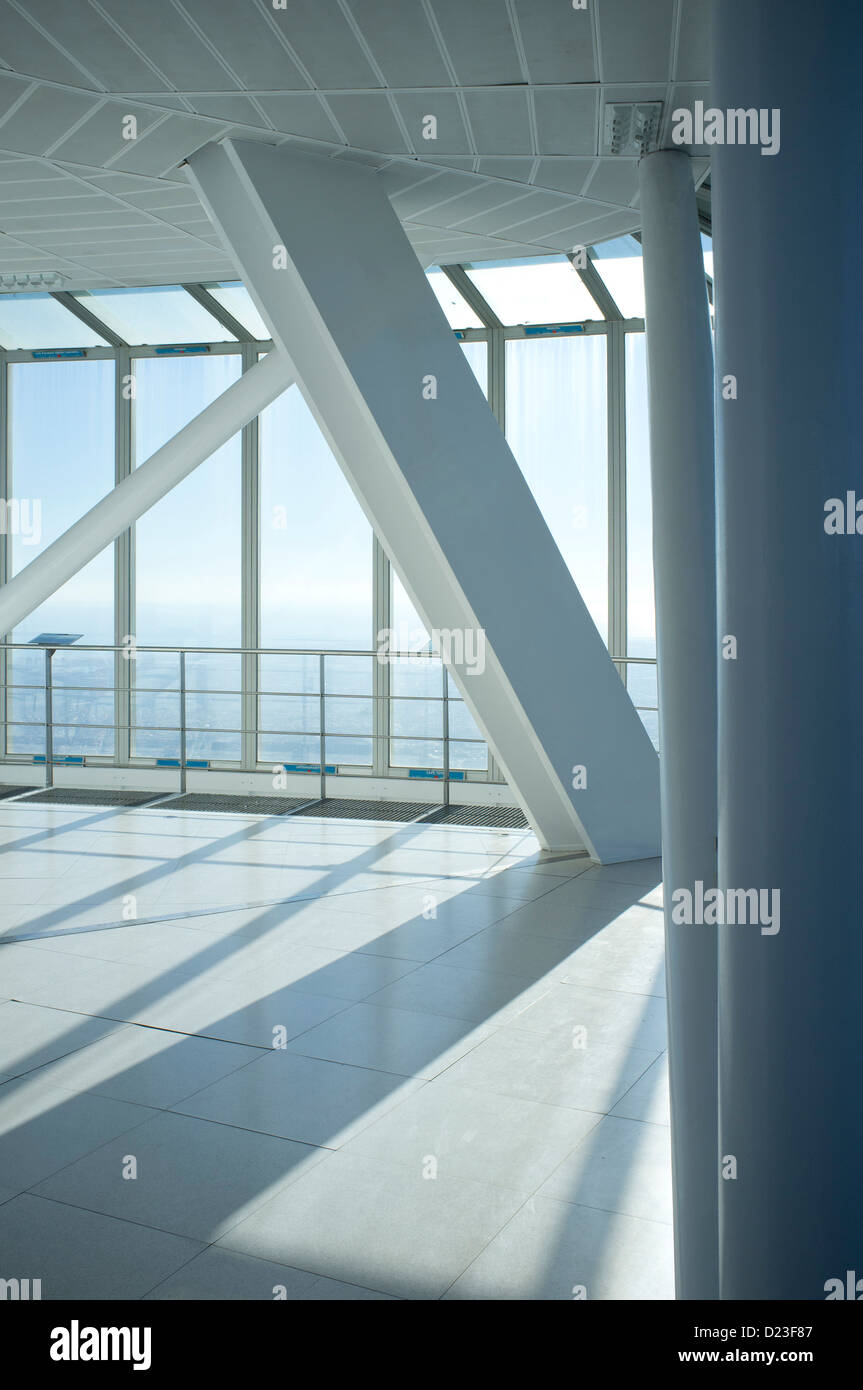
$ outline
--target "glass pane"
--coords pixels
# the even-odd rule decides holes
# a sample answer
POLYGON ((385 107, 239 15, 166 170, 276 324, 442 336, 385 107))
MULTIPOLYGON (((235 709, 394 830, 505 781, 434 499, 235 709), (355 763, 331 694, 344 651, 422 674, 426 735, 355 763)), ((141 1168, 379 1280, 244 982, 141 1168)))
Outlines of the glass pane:
MULTIPOLYGON (((238 434, 194 471, 140 519, 135 528, 136 584, 135 635, 140 646, 239 646, 241 642, 241 440, 238 434)), ((175 359, 139 358, 134 361, 133 456, 136 467, 142 463, 240 376, 239 355, 175 359)), ((223 698, 219 693, 240 690, 240 658, 232 654, 187 654, 187 723, 199 727, 187 740, 188 757, 237 761, 241 753, 239 697, 223 698)), ((168 724, 180 714, 169 701, 146 694, 153 687, 178 689, 178 655, 139 653, 133 667, 135 723, 142 725, 168 724)), ((137 731, 132 738, 135 756, 177 757, 180 741, 172 734, 137 731)))
POLYGON ((269 340, 271 336, 270 331, 260 314, 244 284, 240 281, 206 286, 208 291, 255 338, 261 340, 269 340))
POLYGON ((416 699, 396 699, 391 700, 391 732, 394 738, 405 737, 415 737, 441 739, 443 734, 442 702, 425 701, 416 699))
POLYGON ((584 600, 604 639, 607 635, 607 417, 605 336, 554 338, 540 341, 511 340, 506 343, 507 396, 507 437, 532 492, 584 600))
POLYGON ((462 700, 448 700, 448 707, 449 734, 451 739, 481 740, 482 736, 470 712, 462 700))
MULTIPOLYGON (((652 542, 652 512, 645 333, 627 333, 625 339, 627 498, 627 655, 653 657, 656 653, 654 584, 652 542)), ((637 668, 629 667, 630 678, 637 668)))
POLYGON ((429 283, 433 290, 450 326, 454 329, 483 328, 482 322, 449 279, 440 269, 431 269, 425 272, 429 283))
POLYGON ((488 395, 488 344, 484 341, 462 341, 461 346, 464 353, 484 394, 488 395))
POLYGON ((414 659, 395 659, 390 665, 390 687, 393 695, 416 698, 424 697, 438 699, 442 698, 442 676, 440 660, 435 659, 418 658, 414 659))
POLYGON ((645 306, 642 257, 640 244, 630 237, 623 237, 603 243, 591 249, 595 267, 625 318, 644 318, 645 306))
POLYGON ((107 340, 100 336, 48 294, 34 293, 13 294, 3 293, 0 297, 0 346, 6 349, 31 349, 70 348, 106 345, 107 340))
POLYGON ((483 743, 461 743, 453 740, 450 745, 450 770, 487 771, 488 765, 488 753, 487 746, 483 743))
MULTIPOLYGON (((241 439, 238 433, 141 518, 136 527, 136 636, 142 646, 240 646, 241 633, 241 439)), ((138 358, 134 364, 136 390, 133 403, 134 463, 138 466, 240 377, 240 358, 236 355, 174 359, 138 358)))
POLYGON ((537 324, 602 319, 601 312, 566 256, 484 263, 466 267, 469 276, 497 315, 505 325, 537 324))
POLYGON ((296 385, 291 387, 261 415, 261 614, 262 645, 266 647, 359 649, 368 650, 372 647, 372 529, 296 385))
MULTIPOLYGON (((8 367, 10 464, 13 496, 7 500, 6 528, 9 534, 11 573, 15 575, 112 489, 114 482, 114 362, 94 361, 12 364, 8 367)), ((14 642, 27 642, 42 632, 81 634, 86 644, 113 644, 113 547, 108 547, 31 614, 11 635, 14 642)), ((10 680, 14 686, 36 685, 34 690, 16 689, 9 696, 9 752, 44 753, 44 731, 14 727, 14 721, 44 720, 44 653, 10 653, 10 680)), ((73 670, 78 685, 102 687, 105 683, 105 654, 78 651, 73 668, 70 653, 54 661, 61 683, 68 683, 73 670)), ((65 752, 113 752, 113 734, 109 731, 92 736, 78 732, 76 750, 69 746, 75 735, 64 735, 65 752)))
MULTIPOLYGON (((13 364, 9 365, 9 443, 14 497, 7 526, 11 534, 12 574, 19 572, 114 487, 114 362, 105 360, 90 361, 13 364)), ((80 633, 87 643, 113 643, 113 554, 110 546, 54 594, 17 628, 12 640, 23 643, 42 632, 80 633)))
POLYGON ((319 657, 290 654, 284 655, 263 655, 259 660, 259 691, 276 694, 281 693, 318 693, 320 689, 319 664, 319 657))
POLYGON ((215 342, 236 341, 233 335, 184 290, 178 287, 98 290, 77 293, 76 297, 110 328, 131 345, 200 344, 215 342))
POLYGON ((443 766, 442 742, 438 741, 424 741, 395 738, 391 739, 391 753, 390 762, 392 767, 408 767, 437 769, 443 766))

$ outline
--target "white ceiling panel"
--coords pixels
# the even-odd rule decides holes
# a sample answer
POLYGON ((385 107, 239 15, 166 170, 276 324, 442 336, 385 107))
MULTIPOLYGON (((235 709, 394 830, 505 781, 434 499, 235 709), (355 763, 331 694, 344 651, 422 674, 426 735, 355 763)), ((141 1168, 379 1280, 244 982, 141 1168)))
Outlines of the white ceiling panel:
POLYGON ((347 96, 330 96, 329 101, 330 109, 350 144, 361 149, 397 153, 404 153, 410 148, 391 108, 386 94, 373 92, 365 92, 347 96))
MULTIPOLYGON (((664 102, 663 140, 668 140, 671 108, 705 94, 707 81, 707 5, 701 0, 591 0, 586 9, 574 9, 568 0, 291 0, 280 10, 267 0, 0 0, 0 106, 0 224, 9 235, 0 244, 3 265, 60 269, 73 286, 155 284, 181 266, 186 279, 237 277, 185 175, 183 160, 208 141, 229 136, 280 144, 376 169, 424 262, 493 259, 555 251, 638 227, 633 162, 599 158, 598 136, 604 105, 611 100, 664 102), (123 140, 123 116, 137 117, 137 140, 123 140), (436 139, 424 138, 423 120, 431 114, 437 121, 436 139)), ((700 158, 692 172, 702 179, 708 165, 700 158)))
MULTIPOLYGON (((81 86, 83 72, 104 89, 118 91, 163 89, 165 85, 152 66, 141 57, 87 0, 27 0, 26 11, 52 38, 54 46, 76 62, 78 73, 76 80, 65 76, 64 81, 74 80, 81 86)), ((52 74, 40 70, 40 75, 48 77, 52 74)))
MULTIPOLYGON (((170 0, 147 0, 144 4, 132 3, 128 0, 98 0, 101 6, 116 26, 120 34, 126 36, 167 79, 170 84, 180 90, 201 91, 231 90, 236 87, 236 82, 217 59, 209 46, 199 38, 194 28, 170 0)), ((152 89, 157 85, 156 78, 150 77, 146 89, 152 89)), ((50 32, 51 21, 46 22, 50 32)))
POLYGON ((597 93, 593 89, 557 88, 548 90, 537 90, 534 94, 538 147, 544 155, 593 155, 596 149, 597 93))
POLYGON ((268 4, 269 16, 253 3, 240 3, 236 0, 181 0, 182 8, 210 41, 244 88, 255 89, 300 90, 308 88, 309 83, 278 38, 278 13, 268 4))
MULTIPOLYGON (((17 71, 51 81, 82 86, 96 86, 91 78, 87 78, 73 62, 23 14, 6 0, 0 0, 0 60, 17 71)), ((27 10, 35 16, 35 11, 28 5, 27 10)))
POLYGON ((453 92, 424 92, 420 93, 400 93, 396 99, 398 108, 404 120, 416 151, 434 159, 444 156, 472 153, 458 99, 453 92), (436 122, 436 128, 429 125, 425 119, 432 115, 436 122), (436 130, 433 138, 426 138, 425 130, 436 130))
POLYGON ((465 95, 468 116, 478 154, 534 154, 527 95, 526 90, 511 89, 487 92, 471 91, 465 95))
POLYGON ((257 99, 260 106, 277 131, 305 137, 310 139, 341 143, 342 139, 320 100, 313 92, 308 94, 283 94, 262 96, 257 99))
POLYGON ((425 87, 449 85, 450 74, 420 0, 347 0, 346 6, 371 50, 385 82, 391 86, 425 87))
POLYGON ((578 10, 557 0, 515 0, 515 13, 526 56, 529 79, 536 84, 593 82, 598 76, 593 40, 593 23, 590 7, 578 10))
POLYGON ((0 141, 6 151, 36 154, 43 154, 65 136, 74 126, 94 109, 94 96, 39 86, 32 90, 25 101, 4 118, 0 124, 0 141))
POLYGON ((363 51, 361 44, 336 0, 290 0, 285 10, 271 10, 273 26, 289 43, 318 87, 335 89, 374 87, 382 85, 363 51))
MULTIPOLYGON (((670 77, 669 68, 672 45, 672 25, 676 0, 599 0, 598 15, 602 60, 602 79, 606 82, 640 82, 665 81, 670 77)), ((705 23, 709 6, 704 5, 705 23)))
POLYGON ((583 191, 586 197, 601 202, 613 203, 628 206, 636 196, 638 189, 638 172, 637 161, 633 159, 607 158, 600 160, 592 176, 583 191))
POLYGON ((457 0, 431 0, 431 9, 435 17, 449 58, 459 83, 465 86, 494 84, 505 85, 524 81, 526 77, 519 60, 518 51, 505 0, 457 0))
POLYGON ((137 135, 139 139, 164 118, 162 113, 128 103, 109 103, 94 109, 83 123, 53 146, 53 156, 68 163, 93 164, 109 163, 128 149, 131 142, 123 138, 124 122, 126 117, 133 115, 137 123, 137 135))

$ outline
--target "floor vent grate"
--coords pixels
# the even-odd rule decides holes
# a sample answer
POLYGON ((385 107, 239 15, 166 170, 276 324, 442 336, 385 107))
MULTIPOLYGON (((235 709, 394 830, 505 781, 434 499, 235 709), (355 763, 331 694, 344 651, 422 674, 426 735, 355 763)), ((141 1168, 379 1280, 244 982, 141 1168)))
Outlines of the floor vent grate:
POLYGON ((527 829, 528 823, 522 812, 517 807, 495 806, 453 805, 439 808, 426 817, 422 824, 445 824, 486 828, 527 829))
POLYGON ((414 822, 427 811, 427 803, 420 803, 339 798, 330 798, 317 802, 298 811, 296 815, 330 818, 340 818, 376 821, 414 822))
POLYGON ((21 803, 34 804, 76 805, 102 807, 139 807, 153 801, 158 794, 151 791, 121 791, 106 789, 77 789, 61 787, 55 787, 35 791, 30 795, 21 798, 21 803))
POLYGON ((202 793, 188 793, 173 797, 158 808, 168 811, 198 811, 271 816, 290 814, 308 803, 308 798, 251 795, 247 796, 232 794, 222 795, 202 793))
POLYGON ((34 790, 33 786, 14 786, 6 785, 0 787, 0 799, 6 799, 13 796, 17 796, 34 790))

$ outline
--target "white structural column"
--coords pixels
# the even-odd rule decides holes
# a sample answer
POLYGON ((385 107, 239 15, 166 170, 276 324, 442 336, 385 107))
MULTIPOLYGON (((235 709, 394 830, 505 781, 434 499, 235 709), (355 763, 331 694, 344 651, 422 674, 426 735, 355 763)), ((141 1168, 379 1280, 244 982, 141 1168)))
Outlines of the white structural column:
POLYGON ((661 775, 676 1274, 677 1297, 684 1299, 718 1298, 717 943, 716 926, 677 924, 672 920, 672 894, 675 889, 715 888, 717 816, 717 696, 713 362, 707 294, 690 159, 682 151, 659 151, 643 158, 639 166, 645 284, 660 729, 662 737, 661 775))
POLYGON ((259 413, 292 383, 291 367, 280 353, 273 350, 239 379, 6 584, 0 587, 0 632, 10 632, 53 593, 259 413))
POLYGON ((863 838, 863 484, 860 401, 863 360, 859 75, 863 57, 863 9, 858 5, 812 5, 802 0, 721 0, 714 15, 712 104, 721 115, 725 139, 713 151, 713 220, 717 309, 717 460, 719 487, 719 633, 723 645, 719 689, 719 886, 726 902, 734 890, 759 890, 756 924, 720 926, 720 1147, 729 1176, 720 1189, 721 1298, 731 1300, 860 1299, 863 1288, 863 1106, 860 1101, 863 940, 860 867, 863 838))
POLYGON ((660 842, 657 757, 513 457, 446 321, 381 184, 371 169, 249 142, 225 141, 190 156, 190 175, 278 343, 292 359, 301 389, 429 630, 452 634, 450 669, 545 848, 569 849, 583 843, 599 860, 612 861, 654 855, 660 842))

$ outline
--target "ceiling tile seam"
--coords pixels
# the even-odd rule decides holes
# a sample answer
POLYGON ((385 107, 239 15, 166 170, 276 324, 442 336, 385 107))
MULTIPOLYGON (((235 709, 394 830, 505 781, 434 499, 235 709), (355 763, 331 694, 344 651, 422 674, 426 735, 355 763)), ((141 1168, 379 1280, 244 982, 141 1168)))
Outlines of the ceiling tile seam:
POLYGON ((390 90, 384 73, 377 61, 371 46, 366 39, 356 18, 344 0, 337 0, 338 8, 346 21, 362 53, 378 80, 385 95, 390 111, 409 152, 415 155, 417 151, 411 134, 390 90))
MULTIPOLYGON (((543 251, 550 255, 560 256, 565 254, 560 248, 549 245, 540 240, 528 242, 502 237, 498 233, 485 233, 477 234, 471 241, 481 241, 498 245, 504 250, 517 248, 531 254, 538 254, 543 251)), ((439 234, 436 240, 441 240, 439 233, 449 230, 429 224, 416 223, 417 227, 439 234)), ((633 225, 638 225, 636 220, 633 225)), ((587 245, 593 244, 587 241, 587 245)))
POLYGON ((450 76, 452 85, 450 90, 455 97, 466 134, 469 152, 473 158, 473 172, 478 174, 480 156, 477 148, 477 144, 464 93, 459 83, 456 71, 430 0, 419 0, 443 63, 450 76))
MULTIPOLYGON (((488 180, 481 183, 472 182, 470 186, 436 203, 427 204, 416 209, 416 214, 423 216, 438 212, 470 192, 477 191, 484 187, 492 186, 492 181, 488 180)), ((532 196, 535 191, 522 184, 512 184, 513 196, 500 207, 506 207, 532 196), (523 190, 516 194, 515 189, 523 190)), ((465 221, 484 215, 481 213, 470 213, 460 220, 465 221)))
MULTIPOLYGON (((185 105, 187 110, 191 113, 192 109, 187 99, 168 78, 167 76, 147 54, 131 37, 98 0, 87 0, 90 5, 113 31, 122 42, 138 57, 141 62, 155 74, 169 92, 174 95, 185 105)), ((125 94, 120 93, 118 97, 122 100, 125 94)))
POLYGON ((98 98, 93 107, 82 115, 65 133, 41 152, 43 156, 50 158, 65 143, 106 106, 110 103, 106 97, 98 98))
MULTIPOLYGON (((518 203, 531 198, 537 190, 525 187, 525 192, 494 208, 485 213, 471 213, 460 219, 439 225, 454 229, 471 231, 475 229, 465 229, 465 223, 478 220, 485 216, 494 217, 513 207, 518 203)), ((423 209, 424 214, 436 210, 432 209, 423 209)), ((525 223, 534 219, 524 219, 525 223)), ((547 216, 547 212, 538 215, 547 216)), ((513 226, 521 225, 514 222, 513 226)))
MULTIPOLYGON (((598 15, 598 3, 590 5, 590 13, 595 59, 595 71, 600 86, 604 86, 604 65, 601 38, 598 15)), ((599 138, 599 128, 597 124, 597 142, 599 138)), ((601 148, 598 142, 595 149, 601 148)))
MULTIPOLYGON (((22 93, 8 109, 0 117, 0 130, 21 108, 33 93, 38 90, 38 83, 34 81, 32 85, 25 87, 22 93)), ((20 152, 11 152, 13 153, 20 154, 20 152)), ((23 155, 25 159, 29 156, 23 155)))
POLYGON ((37 20, 16 0, 7 0, 8 4, 52 47, 73 67, 77 68, 91 85, 92 92, 100 93, 106 90, 103 83, 99 82, 91 72, 59 41, 55 39, 41 23, 37 20))
MULTIPOLYGON (((107 170, 100 166, 85 165, 77 161, 65 160, 53 156, 50 167, 61 171, 63 175, 71 178, 80 177, 83 170, 93 178, 109 177, 114 178, 120 177, 137 180, 156 189, 163 183, 172 188, 191 187, 186 179, 181 177, 169 180, 165 177, 159 178, 149 174, 143 174, 130 170, 107 170)), ((100 192, 108 192, 108 189, 102 189, 101 185, 97 185, 100 192)))
POLYGON ((524 44, 515 8, 514 0, 505 0, 505 6, 515 49, 521 71, 522 78, 526 85, 530 85, 531 79, 524 44))
POLYGON ((587 205, 601 208, 602 212, 598 216, 628 210, 629 204, 621 204, 609 203, 603 200, 582 197, 568 208, 564 206, 558 209, 551 209, 534 215, 519 222, 511 223, 497 229, 499 233, 525 227, 531 223, 554 215, 559 211, 562 217, 573 208, 577 210, 587 205))
MULTIPOLYGON (((567 83, 491 84, 465 84, 414 86, 394 86, 383 89, 373 87, 351 88, 310 86, 303 88, 244 88, 238 91, 205 89, 177 89, 165 79, 170 91, 106 88, 97 90, 0 65, 0 74, 24 82, 31 82, 76 94, 109 97, 119 102, 132 101, 162 110, 167 108, 159 106, 159 98, 168 95, 184 100, 242 95, 251 98, 266 98, 286 95, 307 98, 314 96, 364 96, 389 91, 397 98, 403 95, 469 95, 504 94, 519 90, 542 92, 598 91, 606 86, 624 92, 641 92, 645 86, 668 86, 664 81, 649 83, 628 81, 602 82, 595 80, 567 83)), ((709 88, 710 78, 694 78, 685 79, 685 86, 709 88)), ((187 114, 198 115, 202 114, 190 109, 187 114)), ((176 115, 182 113, 170 108, 176 115)))
MULTIPOLYGON (((239 75, 230 64, 227 58, 223 56, 220 49, 212 42, 198 23, 187 11, 181 0, 169 0, 173 8, 199 40, 203 46, 223 69, 235 84, 239 95, 247 95, 245 85, 239 75)), ((264 120, 266 125, 270 130, 275 131, 275 127, 265 111, 256 103, 252 103, 253 107, 264 120)))
MULTIPOLYGON (((149 210, 138 208, 128 203, 120 195, 107 190, 97 189, 127 211, 133 211, 142 215, 154 227, 172 227, 176 226, 166 219, 157 217, 154 213, 149 210)), ((92 190, 93 186, 82 175, 69 171, 69 177, 75 179, 85 187, 92 190)), ((201 245, 208 245, 197 234, 183 230, 183 235, 201 245)))
POLYGON ((677 70, 679 58, 679 48, 682 19, 682 0, 674 0, 671 29, 669 63, 669 85, 677 80, 677 70))
POLYGON ((669 65, 669 79, 667 85, 662 118, 658 135, 658 148, 665 148, 669 139, 669 135, 672 118, 671 104, 678 64, 679 54, 680 31, 682 20, 682 0, 674 0, 671 31, 669 65))
POLYGON ((73 258, 52 252, 47 252, 36 244, 29 242, 26 238, 12 234, 5 234, 5 238, 14 242, 23 249, 40 256, 49 256, 51 261, 62 267, 66 267, 69 278, 73 278, 91 275, 91 269, 73 258))
POLYGON ((149 137, 164 126, 171 118, 179 113, 164 112, 166 113, 155 120, 140 136, 136 136, 134 142, 122 142, 117 152, 104 160, 101 167, 107 171, 113 171, 116 161, 128 155, 132 144, 136 150, 141 148, 149 137))

